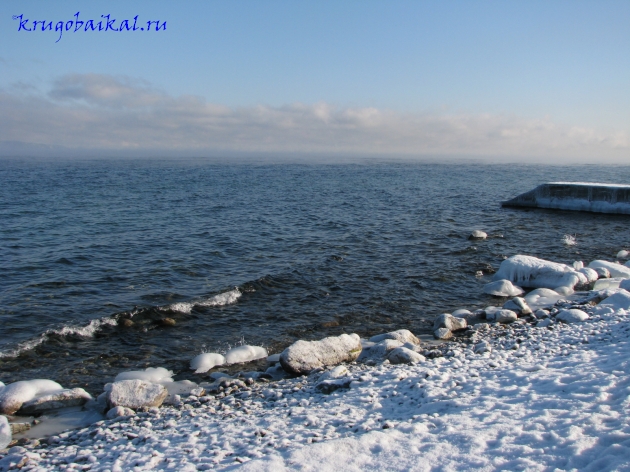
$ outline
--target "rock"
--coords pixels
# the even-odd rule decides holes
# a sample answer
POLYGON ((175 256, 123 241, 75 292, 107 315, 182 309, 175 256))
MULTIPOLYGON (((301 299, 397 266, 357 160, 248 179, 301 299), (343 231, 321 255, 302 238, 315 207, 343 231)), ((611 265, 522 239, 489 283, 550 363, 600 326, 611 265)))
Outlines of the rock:
POLYGON ((21 422, 19 423, 9 423, 10 429, 12 434, 19 434, 27 431, 31 429, 31 424, 27 422, 21 422))
POLYGON ((195 371, 195 373, 204 373, 217 366, 225 364, 225 358, 223 355, 216 353, 202 353, 191 360, 190 365, 191 369, 195 371))
POLYGON ((468 238, 470 240, 483 240, 487 238, 487 234, 485 232, 478 230, 474 230, 468 238))
POLYGON ((556 316, 556 320, 562 321, 566 323, 570 323, 581 322, 587 320, 590 316, 585 312, 578 309, 570 309, 568 310, 563 310, 559 312, 556 316))
POLYGON ((509 296, 513 297, 518 296, 524 293, 523 289, 519 287, 514 285, 508 280, 502 279, 504 280, 499 280, 486 284, 483 289, 483 292, 491 295, 504 297, 509 296))
POLYGON ((489 312, 491 313, 486 312, 486 317, 489 321, 493 321, 499 323, 504 323, 502 324, 510 323, 518 319, 517 314, 513 311, 505 309, 500 309, 489 312))
POLYGON ((453 316, 457 318, 463 318, 465 319, 473 313, 466 309, 459 309, 452 312, 452 316, 453 316))
POLYGON ((108 419, 115 419, 120 417, 131 416, 135 416, 136 412, 130 408, 119 406, 115 406, 117 407, 112 408, 107 412, 106 417, 108 419))
POLYGON ((176 321, 172 318, 167 318, 169 317, 165 318, 164 318, 158 321, 158 324, 165 327, 169 327, 174 326, 176 325, 176 321))
POLYGON ((330 370, 327 371, 322 374, 319 379, 320 382, 325 380, 336 379, 348 376, 350 373, 346 366, 340 365, 330 370))
POLYGON ((337 365, 343 362, 350 362, 356 360, 362 350, 360 338, 357 334, 343 334, 336 337, 328 337, 318 341, 306 341, 300 340, 293 344, 283 351, 280 357, 280 362, 285 371, 298 375, 307 374, 314 370, 314 369, 337 365))
POLYGON ((108 402, 111 407, 121 406, 133 409, 137 409, 141 407, 159 407, 168 395, 168 390, 163 385, 141 380, 135 379, 133 380, 123 380, 115 382, 111 385, 111 389, 108 394, 108 402))
POLYGON ((386 359, 386 358, 390 351, 403 345, 404 344, 400 341, 392 339, 384 339, 370 347, 365 349, 361 354, 358 359, 360 361, 365 361, 366 359, 370 359, 380 361, 386 359))
POLYGON ((225 364, 231 364, 244 363, 263 358, 268 356, 266 349, 258 346, 243 345, 230 349, 225 356, 225 364))
POLYGON ((4 416, 0 416, 0 450, 4 449, 11 443, 12 437, 12 431, 9 424, 8 419, 4 416))
POLYGON ((325 394, 329 394, 339 389, 345 388, 349 388, 352 381, 352 379, 348 378, 346 379, 335 379, 325 380, 317 384, 315 388, 321 392, 325 394))
POLYGON ((630 278, 630 267, 627 267, 621 264, 600 260, 595 260, 590 263, 588 267, 596 270, 596 272, 598 268, 603 268, 607 269, 612 277, 630 278))
POLYGON ((534 314, 538 320, 539 319, 549 318, 550 315, 548 310, 540 309, 538 309, 534 314))
POLYGON ((598 280, 599 276, 596 270, 591 268, 585 267, 581 269, 578 272, 582 274, 586 277, 588 285, 589 284, 593 283, 598 280))
POLYGON ((373 336, 368 340, 371 342, 378 343, 384 340, 389 339, 400 341, 402 343, 410 342, 414 344, 419 345, 420 341, 415 335, 408 330, 404 329, 373 336))
POLYGON ((63 387, 57 383, 50 380, 42 379, 19 381, 8 385, 0 389, 0 414, 13 414, 21 408, 22 404, 31 400, 39 396, 62 391, 63 387))
POLYGON ((621 309, 628 310, 630 309, 630 292, 624 289, 619 289, 619 291, 609 296, 600 302, 597 306, 608 306, 615 310, 621 309))
POLYGON ((550 326, 552 323, 552 322, 551 318, 545 318, 547 319, 543 319, 537 322, 536 327, 543 328, 550 326))
POLYGON ((607 268, 603 267, 597 267, 592 269, 598 274, 598 278, 610 278, 611 276, 610 272, 607 268))
POLYGON ((627 250, 620 250, 617 254, 616 258, 617 257, 619 259, 627 259, 630 254, 627 250))
POLYGON ((503 309, 511 310, 521 314, 522 315, 527 315, 532 314, 532 310, 524 299, 520 297, 515 297, 507 302, 503 305, 503 309))
POLYGON ((464 329, 467 327, 467 323, 466 319, 462 318, 458 318, 446 313, 440 315, 434 320, 433 329, 435 331, 441 328, 445 328, 451 331, 455 331, 464 329))
POLYGON ((280 361, 280 355, 278 352, 277 354, 269 355, 267 358, 267 362, 271 364, 275 364, 280 361))
POLYGON ((488 341, 484 340, 474 345, 473 350, 475 353, 480 354, 487 352, 491 352, 492 350, 491 344, 488 341))
POLYGON ((425 361, 425 357, 418 353, 414 351, 404 347, 399 347, 390 351, 389 355, 387 357, 391 364, 414 364, 419 363, 425 361))
POLYGON ((440 328, 434 331, 434 336, 436 339, 443 340, 447 340, 452 338, 453 336, 452 332, 449 329, 445 328, 440 328))
POLYGON ((81 388, 76 388, 72 389, 67 389, 60 392, 41 396, 24 403, 17 414, 25 416, 35 415, 46 411, 75 406, 82 406, 88 401, 92 399, 91 395, 81 388))
POLYGON ((121 326, 127 328, 133 327, 135 323, 130 319, 126 318, 123 318, 118 321, 119 326, 121 326))

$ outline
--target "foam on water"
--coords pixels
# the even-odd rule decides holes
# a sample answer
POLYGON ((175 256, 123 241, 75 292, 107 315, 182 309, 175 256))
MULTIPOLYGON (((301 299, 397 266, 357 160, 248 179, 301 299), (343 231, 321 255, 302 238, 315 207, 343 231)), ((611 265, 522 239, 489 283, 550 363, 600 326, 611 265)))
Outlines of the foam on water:
POLYGON ((216 295, 208 299, 195 302, 181 302, 169 305, 165 308, 184 313, 190 313, 195 306, 206 307, 223 306, 235 303, 242 294, 238 288, 233 290, 216 295))

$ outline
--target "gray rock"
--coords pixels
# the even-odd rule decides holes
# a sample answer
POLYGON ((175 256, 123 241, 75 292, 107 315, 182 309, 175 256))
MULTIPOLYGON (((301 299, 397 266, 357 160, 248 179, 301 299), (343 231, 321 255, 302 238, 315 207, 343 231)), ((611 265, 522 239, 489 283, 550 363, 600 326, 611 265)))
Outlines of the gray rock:
POLYGON ((141 380, 135 379, 133 380, 124 380, 115 382, 111 385, 111 389, 108 393, 108 402, 111 407, 121 406, 135 410, 142 407, 160 407, 168 395, 168 390, 162 385, 141 380))
POLYGON ((390 351, 403 345, 404 344, 400 341, 392 339, 385 339, 364 350, 361 354, 358 359, 360 361, 364 361, 368 359, 379 361, 385 360, 390 351))
POLYGON ((516 297, 504 303, 503 308, 519 313, 522 315, 527 315, 532 314, 532 310, 528 305, 524 298, 516 297))
POLYGON ((577 309, 571 309, 567 310, 563 310, 559 312, 556 316, 556 320, 562 321, 566 323, 571 323, 582 322, 588 319, 589 315, 585 312, 581 310, 577 309))
POLYGON ((490 313, 486 312, 486 317, 489 321, 493 321, 498 323, 502 323, 504 324, 513 322, 517 320, 518 318, 517 314, 513 311, 504 309, 499 309, 490 313))
POLYGON ((389 339, 400 341, 402 344, 409 342, 418 345, 420 344, 420 340, 412 333, 409 330, 403 329, 374 336, 369 339, 370 342, 378 343, 384 340, 389 339))
POLYGON ((534 314, 538 320, 539 319, 549 318, 550 315, 548 310, 542 309, 538 309, 534 314))
POLYGON ((518 296, 524 293, 523 289, 515 285, 509 280, 502 279, 497 281, 486 284, 483 289, 483 292, 491 295, 504 297, 509 296, 513 297, 518 296))
POLYGON ((320 382, 325 380, 336 379, 344 377, 347 377, 350 373, 346 366, 341 365, 335 367, 332 369, 325 372, 320 376, 319 380, 320 382))
POLYGON ((387 357, 391 364, 414 364, 419 363, 425 361, 425 357, 418 353, 412 350, 408 349, 404 347, 399 347, 392 350, 387 357))
POLYGON ((106 415, 107 419, 115 419, 120 417, 131 416, 135 416, 136 412, 130 408, 119 406, 115 406, 117 407, 112 408, 108 411, 106 415))
POLYGON ((551 319, 550 318, 546 318, 537 322, 536 327, 543 328, 550 326, 553 323, 551 319))
POLYGON ((440 328, 434 331, 434 336, 436 339, 443 340, 447 340, 452 338, 453 336, 452 332, 449 329, 445 328, 440 328))
POLYGON ((483 240, 487 238, 487 234, 485 232, 478 230, 474 230, 471 234, 468 239, 471 240, 483 240))
POLYGON ((491 344, 488 341, 484 340, 474 345, 473 351, 476 352, 474 353, 481 354, 487 352, 491 352, 492 350, 491 344))
POLYGON ((82 406, 88 401, 92 399, 91 395, 81 388, 76 388, 72 389, 67 389, 60 392, 41 396, 24 403, 18 412, 19 415, 27 416, 42 413, 46 411, 75 406, 82 406))
POLYGON ((336 337, 331 337, 325 338, 319 341, 306 341, 300 340, 293 344, 283 351, 280 357, 280 362, 285 371, 293 374, 300 375, 307 374, 316 369, 328 366, 334 366, 344 362, 350 362, 356 360, 362 350, 360 338, 357 334, 343 334, 336 337))
POLYGON ((433 329, 435 331, 441 328, 445 328, 451 331, 455 331, 467 328, 467 323, 466 319, 462 318, 458 318, 446 313, 440 315, 434 320, 433 329))

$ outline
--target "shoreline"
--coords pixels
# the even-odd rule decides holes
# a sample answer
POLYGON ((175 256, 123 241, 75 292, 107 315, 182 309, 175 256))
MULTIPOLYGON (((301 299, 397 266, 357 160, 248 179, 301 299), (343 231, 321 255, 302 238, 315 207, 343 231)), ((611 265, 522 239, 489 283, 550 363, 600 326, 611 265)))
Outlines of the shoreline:
POLYGON ((46 443, 13 447, 0 461, 0 470, 9 470, 10 464, 25 460, 23 470, 172 470, 203 470, 241 467, 247 470, 343 470, 518 469, 530 470, 603 468, 630 467, 630 423, 623 417, 630 409, 626 394, 630 385, 630 319, 627 310, 580 304, 590 314, 590 319, 572 325, 554 321, 542 329, 523 319, 510 324, 480 324, 466 341, 435 345, 436 356, 414 365, 384 363, 372 366, 355 362, 347 365, 347 387, 325 394, 316 389, 321 373, 269 382, 258 382, 215 396, 189 397, 176 406, 163 406, 50 437, 46 443), (485 340, 492 349, 478 354, 471 348, 485 340))

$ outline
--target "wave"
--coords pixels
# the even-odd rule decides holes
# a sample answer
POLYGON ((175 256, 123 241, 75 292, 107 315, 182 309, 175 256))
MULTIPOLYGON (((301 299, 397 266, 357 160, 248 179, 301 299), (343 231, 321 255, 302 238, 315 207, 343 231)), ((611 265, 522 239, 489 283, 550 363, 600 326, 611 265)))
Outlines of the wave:
POLYGON ((223 306, 235 303, 242 295, 242 293, 237 287, 236 289, 216 295, 208 299, 194 302, 181 302, 169 305, 163 308, 184 313, 190 313, 195 306, 206 307, 223 306))

